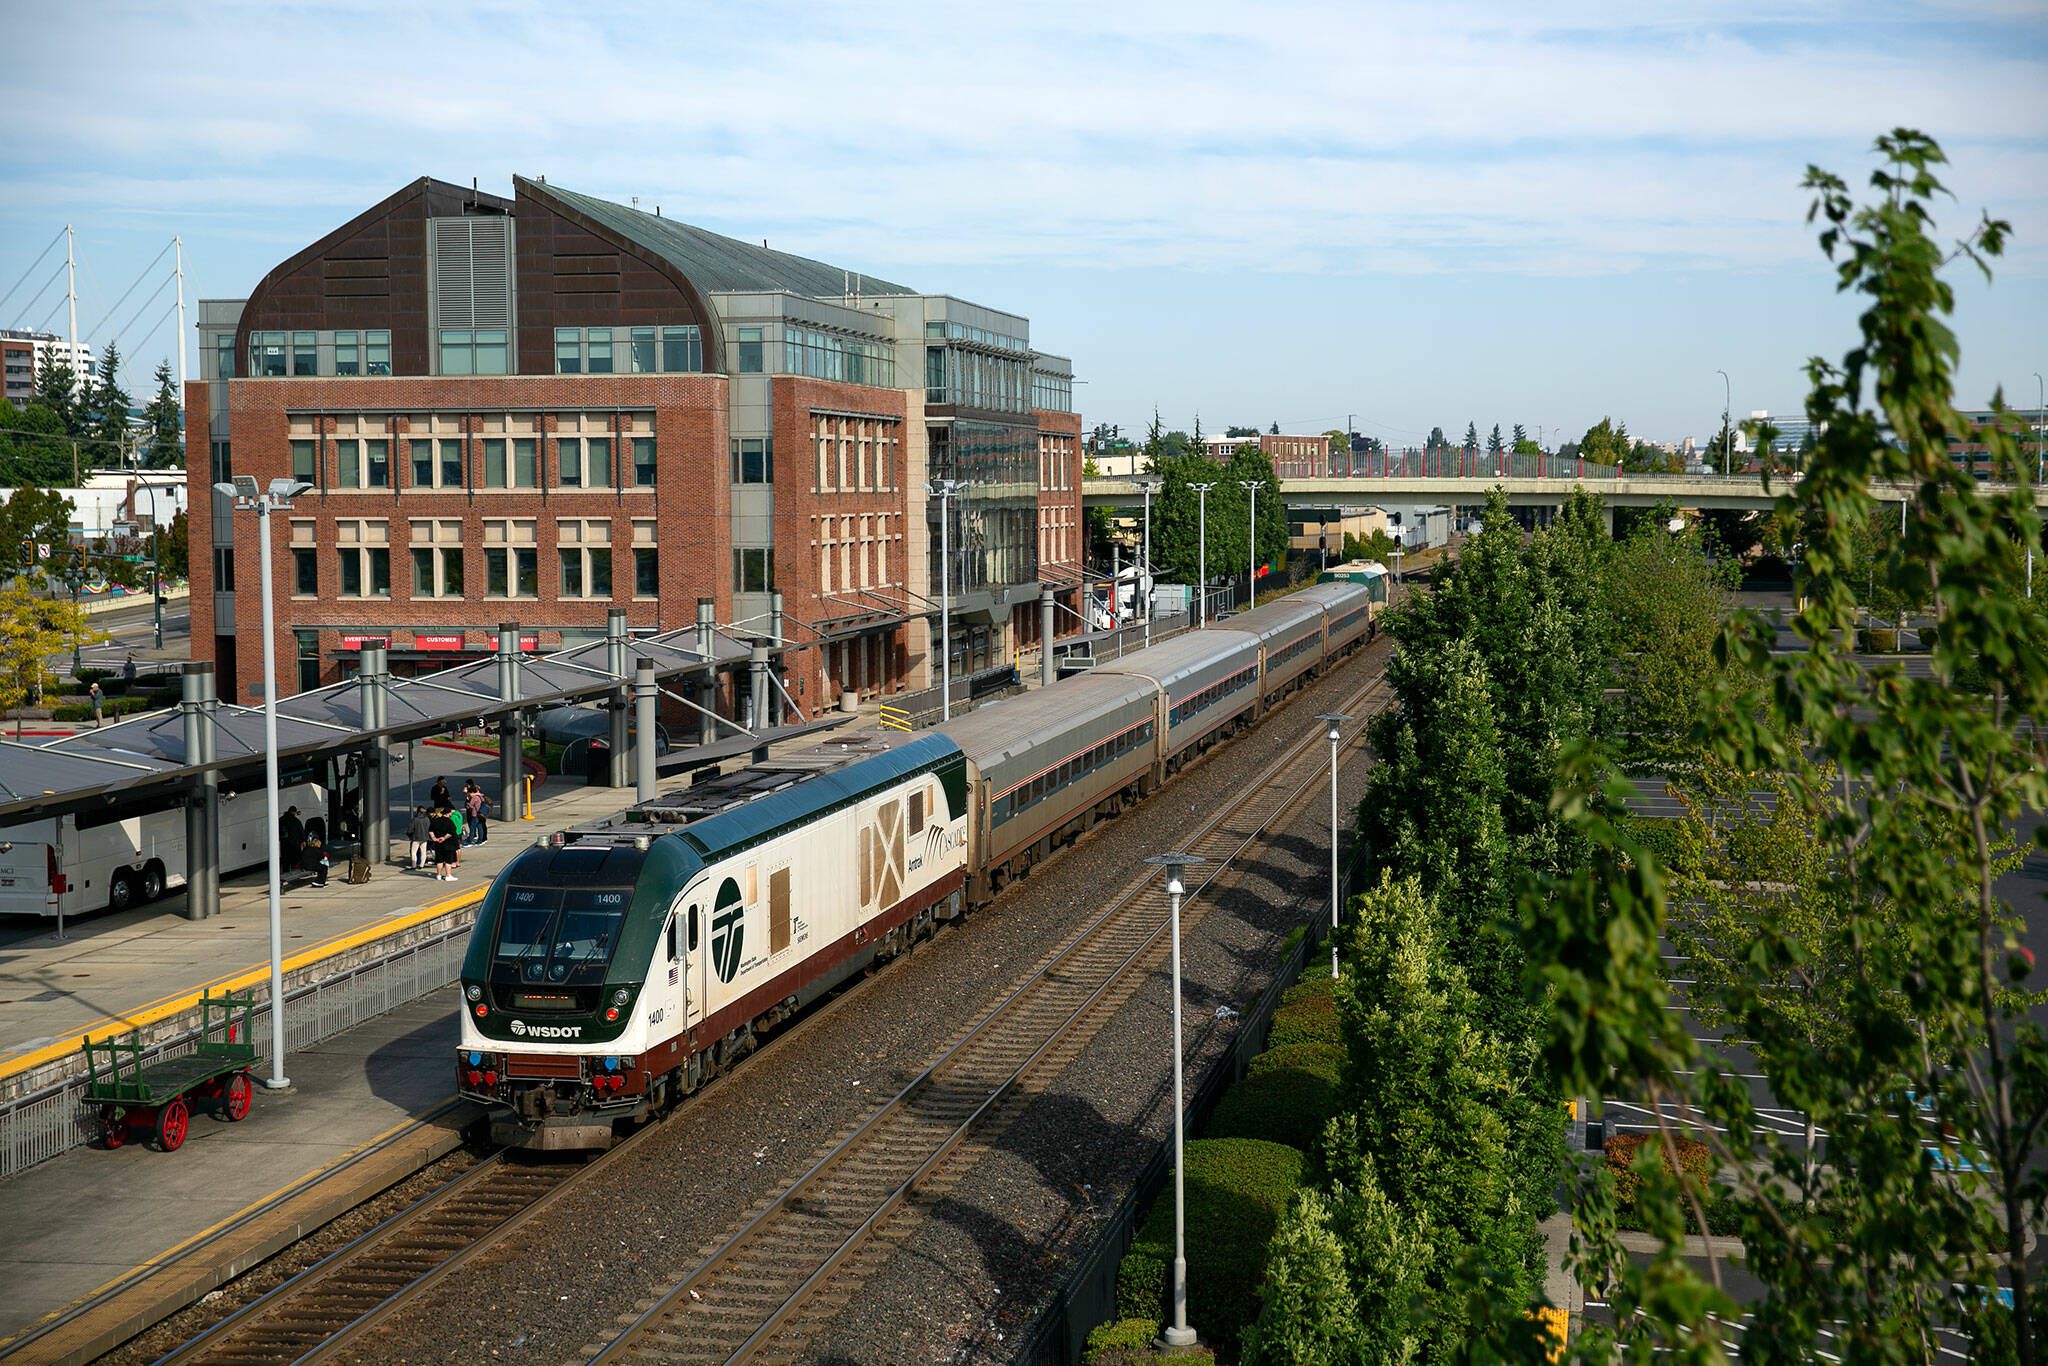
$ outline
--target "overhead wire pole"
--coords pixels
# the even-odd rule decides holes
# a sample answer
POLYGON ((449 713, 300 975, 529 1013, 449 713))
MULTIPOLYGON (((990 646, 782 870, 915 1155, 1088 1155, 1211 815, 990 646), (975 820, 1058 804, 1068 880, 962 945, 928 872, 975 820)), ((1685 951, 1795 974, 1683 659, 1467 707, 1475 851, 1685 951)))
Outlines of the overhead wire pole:
POLYGON ((186 354, 186 324, 183 257, 181 235, 174 235, 175 258, 177 334, 176 358, 177 362, 178 400, 182 412, 187 381, 186 354))
POLYGON ((1207 588, 1206 573, 1206 494, 1216 486, 1214 482, 1204 483, 1193 483, 1188 486, 1198 494, 1198 629, 1205 628, 1207 588))
POLYGON ((69 309, 68 336, 70 351, 66 359, 68 365, 76 366, 77 328, 77 294, 76 279, 75 234, 72 225, 67 224, 64 230, 66 241, 67 300, 69 309))
POLYGON ((1246 610, 1256 607, 1256 573, 1257 565, 1256 542, 1256 497, 1258 489, 1264 486, 1264 480, 1238 480, 1240 486, 1246 489, 1250 496, 1248 543, 1249 554, 1246 610))

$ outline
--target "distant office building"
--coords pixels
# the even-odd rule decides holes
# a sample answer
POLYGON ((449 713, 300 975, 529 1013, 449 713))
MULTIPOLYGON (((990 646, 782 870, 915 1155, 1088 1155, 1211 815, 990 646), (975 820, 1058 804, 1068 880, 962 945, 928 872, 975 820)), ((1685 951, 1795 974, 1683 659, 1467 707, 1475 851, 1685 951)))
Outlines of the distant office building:
POLYGON ((276 265, 246 301, 200 301, 201 376, 188 392, 194 640, 241 699, 262 673, 252 528, 209 489, 229 476, 296 477, 315 489, 274 522, 279 674, 304 689, 345 675, 365 642, 387 643, 398 673, 483 655, 499 623, 515 621, 541 652, 602 635, 609 609, 623 608, 635 633, 688 627, 702 598, 733 637, 767 637, 776 592, 786 611, 786 687, 807 715, 852 691, 868 698, 936 681, 938 503, 926 481, 951 477, 951 650, 956 672, 1006 662, 1038 635, 1042 585, 1076 607, 1082 552, 1080 422, 1072 407, 1070 362, 1034 349, 1025 317, 904 286, 521 177, 510 199, 423 178, 276 265))
POLYGON ((33 396, 37 376, 45 366, 68 360, 75 376, 83 376, 93 368, 94 360, 91 345, 82 342, 75 344, 49 333, 28 330, 0 329, 0 372, 4 372, 4 396, 19 406, 33 396))
POLYGON ((1249 444, 1256 445, 1272 462, 1277 476, 1284 477, 1312 477, 1329 475, 1330 469, 1331 438, 1323 434, 1308 436, 1277 434, 1261 434, 1255 437, 1204 437, 1204 444, 1211 459, 1226 462, 1238 446, 1249 444))

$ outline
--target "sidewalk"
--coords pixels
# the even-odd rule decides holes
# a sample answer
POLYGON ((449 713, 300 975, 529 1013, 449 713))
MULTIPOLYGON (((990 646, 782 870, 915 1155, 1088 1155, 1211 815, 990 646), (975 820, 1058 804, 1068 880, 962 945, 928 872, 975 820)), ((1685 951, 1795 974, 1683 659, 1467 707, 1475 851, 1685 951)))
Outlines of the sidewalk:
MULTIPOLYGON (((67 921, 64 939, 57 939, 54 925, 11 924, 0 930, 0 1099, 37 1090, 77 1068, 82 1037, 159 1026, 172 1033, 175 1019, 193 1008, 202 989, 232 989, 267 983, 269 945, 267 875, 259 868, 225 881, 219 915, 199 922, 183 919, 183 891, 131 912, 67 921)), ((398 862, 374 869, 370 882, 353 887, 335 875, 323 889, 307 885, 285 891, 282 904, 287 975, 300 980, 377 956, 382 949, 405 942, 451 914, 466 914, 497 871, 541 833, 621 809, 633 800, 632 790, 550 785, 536 792, 535 820, 492 820, 489 842, 465 849, 458 884, 444 883, 402 866, 408 849, 402 837, 392 843, 398 862)), ((479 765, 495 764, 494 757, 476 756, 479 765)))

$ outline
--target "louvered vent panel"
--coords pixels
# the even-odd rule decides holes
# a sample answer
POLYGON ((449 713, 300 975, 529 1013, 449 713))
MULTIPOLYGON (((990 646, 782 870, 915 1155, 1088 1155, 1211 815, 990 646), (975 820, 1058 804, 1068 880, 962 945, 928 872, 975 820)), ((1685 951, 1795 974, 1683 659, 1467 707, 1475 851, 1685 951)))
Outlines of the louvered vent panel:
POLYGON ((510 327, 512 306, 511 219, 502 217, 469 219, 471 298, 473 325, 481 327, 510 327))
POLYGON ((467 328, 473 326, 470 220, 464 219, 438 219, 431 222, 434 281, 434 300, 437 325, 442 328, 467 328))

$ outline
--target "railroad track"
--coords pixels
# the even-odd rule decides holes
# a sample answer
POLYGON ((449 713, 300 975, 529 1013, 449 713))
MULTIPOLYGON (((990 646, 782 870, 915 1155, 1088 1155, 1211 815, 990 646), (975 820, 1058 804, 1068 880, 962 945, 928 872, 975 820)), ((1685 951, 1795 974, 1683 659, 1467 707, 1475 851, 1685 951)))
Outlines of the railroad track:
MULTIPOLYGON (((612 1339, 586 1348, 592 1364, 796 1359, 817 1328, 852 1299, 841 1277, 862 1253, 893 1241, 905 1207, 939 1194, 981 1146, 1073 1059, 1144 982, 1165 953, 1170 908, 1159 878, 1147 877, 1126 890, 1093 922, 1036 968, 911 1083, 832 1147, 806 1172, 612 1339)), ((1327 782, 1324 732, 1319 726, 1281 756, 1229 806, 1191 833, 1182 850, 1210 861, 1191 872, 1183 919, 1219 881, 1235 876, 1239 857, 1327 782)), ((1349 696, 1339 709, 1360 716, 1385 689, 1381 674, 1349 696)))
POLYGON ((159 1366, 295 1362, 324 1354, 384 1316, 402 1297, 417 1292, 509 1232, 544 1201, 596 1166, 596 1161, 534 1163, 500 1152, 491 1156, 161 1359, 159 1366))

